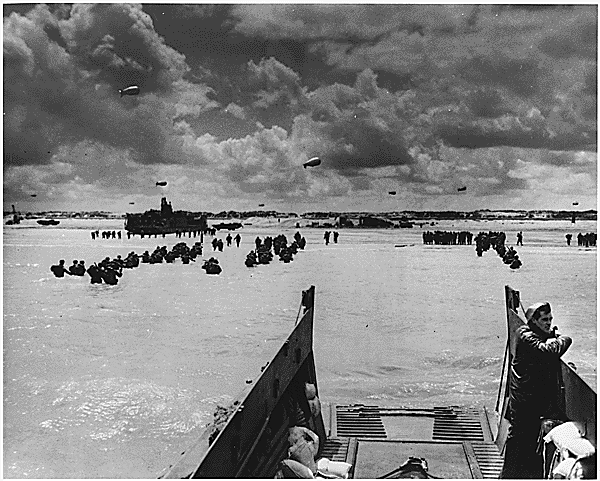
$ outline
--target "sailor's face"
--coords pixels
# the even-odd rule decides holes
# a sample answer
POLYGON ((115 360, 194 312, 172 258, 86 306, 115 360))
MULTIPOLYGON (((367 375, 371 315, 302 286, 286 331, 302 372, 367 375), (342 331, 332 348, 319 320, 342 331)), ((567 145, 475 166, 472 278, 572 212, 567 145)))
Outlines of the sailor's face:
POLYGON ((534 320, 534 324, 540 329, 547 334, 551 333, 551 328, 553 317, 551 312, 546 313, 542 313, 538 318, 534 320))

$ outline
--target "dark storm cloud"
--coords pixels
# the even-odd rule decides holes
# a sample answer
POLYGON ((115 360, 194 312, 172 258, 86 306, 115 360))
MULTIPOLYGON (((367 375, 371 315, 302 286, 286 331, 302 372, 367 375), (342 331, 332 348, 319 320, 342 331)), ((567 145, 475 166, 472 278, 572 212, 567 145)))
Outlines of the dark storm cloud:
POLYGON ((88 4, 75 4, 71 9, 70 18, 59 22, 61 33, 68 45, 69 52, 81 67, 97 74, 97 78, 106 82, 116 88, 121 88, 125 84, 138 84, 145 92, 164 91, 170 90, 172 83, 182 78, 189 68, 183 55, 165 44, 164 40, 155 32, 151 18, 137 6, 126 4, 111 5, 107 4, 92 5, 88 4))
MULTIPOLYGON (((314 40, 335 39, 353 42, 381 40, 392 31, 404 30, 410 33, 416 32, 421 35, 430 30, 453 31, 463 23, 463 18, 454 16, 443 8, 428 6, 378 4, 374 5, 278 5, 238 5, 231 11, 236 19, 235 30, 245 34, 273 38, 314 39, 314 40)), ((458 8, 468 13, 472 7, 466 6, 458 8)))
POLYGON ((72 6, 38 6, 29 10, 5 11, 4 38, 5 92, 4 102, 5 169, 14 165, 25 194, 29 179, 51 179, 51 170, 59 170, 65 183, 97 187, 104 192, 119 193, 148 180, 135 171, 169 169, 193 192, 197 181, 210 192, 232 191, 231 198, 263 192, 277 198, 340 196, 361 190, 381 188, 380 181, 436 195, 456 193, 456 185, 477 185, 494 194, 523 189, 545 163, 558 179, 557 169, 580 169, 587 180, 590 170, 552 156, 533 159, 535 152, 562 151, 571 160, 577 151, 596 150, 596 7, 543 8, 479 5, 252 5, 96 5, 80 4, 72 6), (139 96, 119 98, 115 90, 133 82, 143 88, 139 96), (318 169, 302 169, 301 164, 316 154, 324 161, 318 169), (514 149, 526 152, 518 160, 510 155, 514 149), (36 164, 36 169, 17 170, 25 164, 36 164))
POLYGON ((596 163, 592 160, 590 156, 582 155, 582 152, 556 151, 540 151, 540 159, 543 163, 559 167, 564 167, 575 173, 587 173, 594 174, 596 169, 596 163))
POLYGON ((405 163, 410 158, 402 140, 397 138, 395 133, 378 125, 375 119, 366 118, 356 121, 353 117, 344 121, 340 121, 323 129, 324 133, 328 134, 334 145, 325 153, 332 167, 341 170, 346 168, 353 169, 367 167, 371 168, 405 163))
POLYGON ((235 28, 237 20, 233 13, 238 6, 232 5, 168 5, 153 4, 144 6, 144 11, 148 12, 155 21, 157 32, 169 39, 169 45, 186 56, 188 63, 197 74, 197 69, 211 74, 201 76, 202 80, 215 89, 217 100, 226 105, 231 102, 240 103, 247 78, 247 65, 250 60, 258 65, 262 60, 273 57, 302 77, 304 83, 311 83, 311 79, 304 76, 309 72, 313 62, 317 62, 317 56, 309 53, 307 49, 307 42, 301 39, 277 39, 260 36, 246 35, 235 28))
POLYGON ((549 36, 540 43, 540 50, 548 56, 556 58, 569 58, 574 56, 593 59, 597 58, 597 25, 592 17, 588 17, 578 25, 576 24, 572 26, 570 31, 561 31, 555 35, 549 36))
POLYGON ((483 88, 473 91, 466 99, 466 103, 471 113, 477 117, 490 118, 495 118, 507 114, 512 113, 510 108, 505 101, 502 95, 498 90, 489 88, 483 88))
MULTIPOLYGON (((574 8, 550 7, 524 9, 519 6, 490 6, 332 5, 239 5, 232 9, 236 31, 248 36, 272 39, 304 40, 310 43, 310 50, 320 55, 330 69, 358 73, 368 69, 393 76, 386 86, 391 92, 414 91, 423 109, 452 109, 461 102, 463 114, 418 127, 430 132, 421 131, 417 136, 430 139, 432 135, 454 147, 484 148, 499 145, 574 149, 589 145, 595 137, 595 125, 590 125, 591 114, 595 109, 595 98, 580 98, 580 93, 590 95, 595 87, 596 23, 595 8, 578 7, 574 8), (569 122, 556 121, 554 112, 571 110, 569 122), (436 82, 455 94, 455 101, 433 87, 436 82), (531 108, 543 113, 532 121, 525 116, 531 108), (555 62, 554 58, 570 60, 568 64, 555 62)), ((337 114, 331 105, 316 105, 312 113, 313 119, 326 122, 337 114)), ((338 126, 333 133, 351 129, 338 126)), ((402 120, 415 120, 404 115, 402 120)), ((348 84, 352 75, 345 75, 348 84)), ((310 96, 317 96, 315 88, 310 96)), ((387 158, 379 153, 377 158, 387 158)))
POLYGON ((386 90, 378 87, 376 75, 369 69, 358 75, 353 86, 338 84, 317 89, 308 95, 304 104, 306 113, 296 119, 293 131, 308 152, 319 153, 327 159, 327 167, 350 173, 357 169, 401 165, 414 162, 408 151, 410 145, 403 130, 408 124, 409 114, 404 110, 398 98, 386 90))
POLYGON ((501 146, 525 147, 533 149, 546 148, 552 148, 566 150, 579 150, 590 143, 590 139, 584 136, 584 132, 564 131, 562 135, 556 135, 538 125, 532 125, 525 119, 507 116, 500 119, 482 120, 466 124, 447 123, 439 122, 436 129, 436 134, 440 136, 447 145, 458 148, 467 148, 471 149, 501 146))
POLYGON ((504 86, 514 91, 515 93, 524 97, 529 97, 535 94, 539 89, 539 83, 542 79, 543 71, 538 65, 538 60, 532 59, 526 60, 510 59, 499 54, 492 57, 486 56, 478 56, 468 61, 461 70, 461 76, 469 82, 475 85, 504 86))
POLYGON ((38 6, 23 16, 13 13, 4 20, 4 135, 5 161, 10 164, 47 163, 60 145, 74 144, 87 139, 102 142, 125 150, 132 149, 138 161, 144 163, 169 163, 181 161, 180 143, 173 129, 173 117, 187 113, 168 95, 189 95, 197 106, 210 105, 205 87, 192 84, 182 79, 188 69, 184 56, 173 50, 153 30, 150 18, 134 5, 80 5, 72 6, 68 19, 58 19, 46 6, 38 6), (139 82, 143 90, 140 96, 119 98, 116 89, 139 82), (60 31, 61 43, 51 40, 49 30, 54 38, 60 31))

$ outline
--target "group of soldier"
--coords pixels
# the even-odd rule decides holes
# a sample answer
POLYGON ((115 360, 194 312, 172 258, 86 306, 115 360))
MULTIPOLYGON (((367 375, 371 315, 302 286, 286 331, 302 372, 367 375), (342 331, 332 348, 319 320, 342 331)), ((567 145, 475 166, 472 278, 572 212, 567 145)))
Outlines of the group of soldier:
POLYGON ((188 264, 191 262, 195 262, 195 260, 198 255, 202 255, 202 245, 200 242, 196 242, 190 249, 185 242, 179 242, 169 251, 166 246, 157 246, 155 250, 150 254, 147 249, 141 256, 141 262, 144 263, 154 264, 159 263, 173 263, 177 258, 181 258, 182 264, 188 264))
MULTIPOLYGON (((196 242, 190 249, 185 242, 179 242, 169 251, 166 246, 157 246, 151 254, 147 249, 141 256, 132 251, 124 260, 120 255, 113 259, 107 257, 101 261, 93 264, 86 268, 84 261, 73 260, 73 265, 66 269, 65 260, 60 260, 58 264, 51 266, 51 272, 57 277, 62 278, 66 275, 83 276, 87 273, 90 277, 92 284, 101 284, 116 285, 123 274, 123 268, 137 268, 140 263, 154 264, 159 263, 172 263, 179 257, 184 265, 195 261, 198 255, 202 255, 203 249, 201 242, 196 242)), ((273 258, 272 250, 285 263, 291 262, 298 249, 304 249, 307 240, 297 231, 294 236, 294 240, 289 246, 285 235, 281 234, 273 238, 269 236, 265 237, 263 241, 258 235, 255 241, 256 249, 250 252, 246 258, 245 265, 249 267, 259 264, 268 264, 273 258)), ((202 267, 208 274, 219 274, 222 270, 217 259, 213 257, 205 261, 202 267)), ((231 246, 234 239, 238 248, 242 238, 239 233, 233 239, 230 233, 226 237, 227 246, 231 246)), ((223 243, 221 239, 214 238, 212 242, 213 250, 223 251, 223 243)), ((103 237, 106 232, 102 232, 103 237)))
POLYGON ((306 239, 297 231, 294 235, 294 239, 289 246, 286 236, 281 234, 273 238, 269 236, 265 237, 263 241, 258 235, 255 240, 256 249, 249 252, 244 263, 248 267, 252 267, 258 264, 268 264, 273 258, 273 253, 278 256, 280 261, 287 263, 293 261, 293 256, 297 253, 299 249, 303 250, 306 244, 306 239))
MULTIPOLYGON (((211 242, 212 248, 213 246, 213 251, 217 251, 222 252, 224 247, 223 240, 215 237, 211 242)), ((232 241, 235 240, 238 249, 241 241, 241 237, 239 233, 233 238, 229 232, 226 238, 227 247, 232 246, 232 241)))
POLYGON ((196 260, 197 255, 202 255, 202 244, 197 242, 190 248, 184 242, 180 242, 169 251, 166 246, 158 246, 151 255, 147 249, 141 256, 131 251, 124 260, 120 254, 114 259, 107 257, 101 261, 93 263, 87 269, 83 260, 78 261, 74 260, 72 265, 67 269, 65 266, 65 261, 61 259, 57 265, 51 266, 50 271, 57 277, 62 278, 66 275, 77 276, 83 276, 87 273, 90 277, 91 284, 101 284, 116 285, 123 274, 123 269, 134 268, 139 266, 140 262, 152 264, 165 262, 172 263, 179 257, 184 265, 196 260))
POLYGON ((333 233, 329 231, 325 231, 324 236, 325 245, 328 245, 330 241, 330 237, 332 233, 333 235, 333 242, 337 244, 339 235, 340 234, 336 231, 333 232, 333 233))
POLYGON ((472 245, 473 233, 466 231, 457 232, 451 231, 439 231, 437 230, 433 232, 427 231, 423 233, 423 243, 427 245, 472 245))
MULTIPOLYGON (((587 234, 578 233, 577 238, 577 242, 579 247, 592 247, 596 246, 597 234, 595 233, 585 233, 587 234)), ((565 237, 566 237, 567 245, 570 246, 571 244, 572 234, 568 233, 565 237)))
POLYGON ((132 250, 124 260, 119 254, 114 260, 107 257, 99 262, 95 262, 86 269, 85 261, 81 260, 80 261, 74 260, 72 265, 67 269, 65 266, 65 261, 61 259, 57 265, 51 266, 50 270, 56 277, 63 278, 65 274, 73 276, 85 276, 86 272, 90 276, 91 284, 100 284, 105 283, 109 285, 116 285, 123 272, 123 268, 131 268, 139 266, 139 257, 132 250))

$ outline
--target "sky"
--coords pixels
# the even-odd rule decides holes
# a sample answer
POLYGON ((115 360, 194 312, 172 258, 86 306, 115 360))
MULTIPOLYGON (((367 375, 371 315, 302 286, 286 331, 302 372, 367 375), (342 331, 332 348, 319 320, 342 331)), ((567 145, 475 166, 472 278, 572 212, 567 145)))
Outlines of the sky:
POLYGON ((19 211, 47 210, 137 212, 159 207, 161 196, 166 196, 176 210, 208 211, 235 210, 277 210, 281 212, 518 209, 564 210, 597 208, 597 6, 339 4, 81 4, 4 4, 3 180, 4 211, 14 203, 19 211), (118 90, 131 85, 140 86, 139 96, 120 96, 118 90), (303 163, 316 155, 323 161, 318 167, 303 168, 303 163))

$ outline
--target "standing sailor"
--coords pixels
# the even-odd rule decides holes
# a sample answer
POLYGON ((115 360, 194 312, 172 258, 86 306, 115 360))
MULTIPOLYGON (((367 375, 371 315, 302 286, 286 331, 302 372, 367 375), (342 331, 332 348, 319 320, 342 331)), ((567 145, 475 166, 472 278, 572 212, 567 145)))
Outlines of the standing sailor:
POLYGON ((515 355, 510 367, 509 403, 506 415, 511 424, 506 442, 504 464, 500 478, 509 479, 543 479, 543 461, 537 450, 542 418, 549 419, 558 419, 563 417, 558 400, 560 393, 557 374, 560 367, 560 358, 568 349, 573 341, 570 337, 559 335, 551 327, 553 318, 550 303, 536 303, 528 308, 526 314, 527 324, 518 328, 516 332, 517 337, 515 355))

